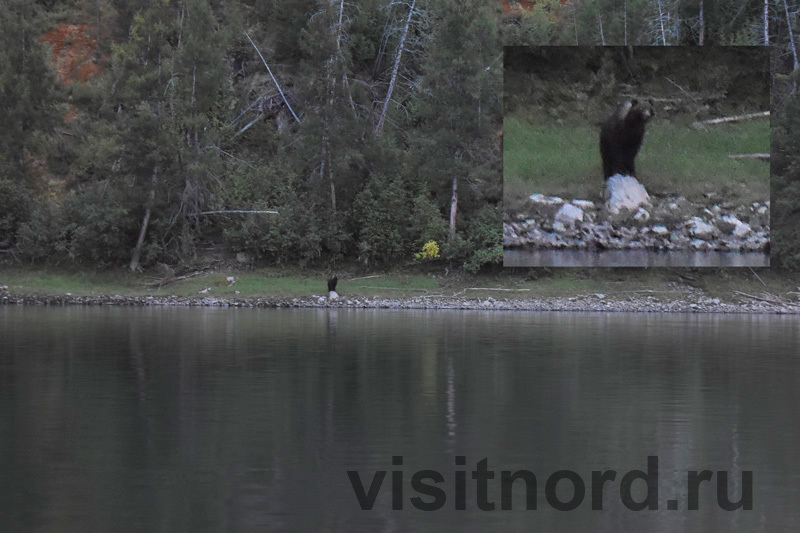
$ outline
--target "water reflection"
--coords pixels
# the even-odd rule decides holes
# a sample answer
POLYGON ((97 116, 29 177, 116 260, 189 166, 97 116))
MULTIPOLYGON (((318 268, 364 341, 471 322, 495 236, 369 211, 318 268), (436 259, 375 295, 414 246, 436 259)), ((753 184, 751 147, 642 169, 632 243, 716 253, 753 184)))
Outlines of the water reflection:
MULTIPOLYGON (((567 531, 795 531, 800 526, 798 469, 800 334, 796 317, 480 312, 60 308, 4 308, 0 308, 0 518, 4 531, 264 531, 475 531, 498 530, 567 531), (483 457, 495 471, 528 469, 539 477, 538 511, 525 511, 525 492, 515 490, 514 511, 481 512, 475 506, 475 484, 467 473, 467 511, 453 510, 455 470, 472 470, 483 457), (591 511, 589 498, 575 512, 555 512, 545 500, 544 480, 559 469, 573 470, 589 483, 592 470, 617 469, 617 482, 606 490, 604 511, 591 511), (754 470, 754 510, 727 512, 718 509, 713 490, 701 492, 700 511, 687 512, 687 470, 729 470, 731 500, 737 500, 741 470, 754 470), (619 502, 619 478, 630 469, 646 469, 648 454, 659 456, 659 511, 632 512, 619 502), (377 470, 404 471, 404 511, 392 511, 390 472, 371 511, 361 511, 345 471, 358 470, 367 484, 377 470), (439 512, 422 512, 409 503, 411 474, 425 468, 442 472, 449 501, 439 512), (667 511, 666 500, 679 499, 679 511, 667 511), (403 467, 392 466, 392 456, 403 456, 403 467), (466 467, 455 466, 455 456, 466 456, 466 467)), ((490 484, 489 498, 499 502, 499 484, 490 484)))
POLYGON ((768 267, 770 263, 770 255, 758 252, 685 251, 660 252, 645 250, 606 250, 598 251, 541 249, 523 247, 504 249, 503 265, 507 267, 668 267, 768 267))

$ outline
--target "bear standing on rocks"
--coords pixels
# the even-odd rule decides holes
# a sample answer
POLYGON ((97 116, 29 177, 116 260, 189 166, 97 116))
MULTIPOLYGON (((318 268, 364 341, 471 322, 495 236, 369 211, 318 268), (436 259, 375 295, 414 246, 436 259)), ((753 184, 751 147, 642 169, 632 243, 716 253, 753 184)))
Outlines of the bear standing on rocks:
POLYGON ((652 102, 632 99, 624 102, 611 117, 602 124, 600 135, 600 149, 603 165, 604 178, 607 179, 616 174, 635 176, 634 160, 641 146, 644 137, 645 125, 654 115, 652 102))
POLYGON ((337 276, 333 275, 330 279, 329 277, 327 284, 329 293, 329 300, 334 300, 338 299, 338 293, 336 292, 336 288, 338 280, 337 276))

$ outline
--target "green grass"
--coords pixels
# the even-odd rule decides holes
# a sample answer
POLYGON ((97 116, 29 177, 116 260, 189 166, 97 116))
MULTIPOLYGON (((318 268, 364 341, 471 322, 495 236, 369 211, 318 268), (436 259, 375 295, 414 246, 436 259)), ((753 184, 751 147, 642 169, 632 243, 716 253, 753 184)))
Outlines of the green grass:
POLYGON ((662 301, 680 300, 685 298, 685 286, 689 285, 703 290, 708 297, 715 297, 727 302, 741 301, 741 297, 733 291, 737 291, 756 296, 768 293, 780 296, 791 302, 797 302, 798 275, 761 269, 757 273, 750 269, 695 269, 690 272, 665 268, 647 269, 632 269, 621 272, 615 269, 593 268, 589 269, 558 269, 539 279, 521 281, 515 284, 514 288, 528 288, 530 292, 514 293, 515 298, 583 296, 602 292, 608 299, 617 300, 649 296, 662 301), (693 281, 681 277, 677 272, 685 272, 693 281))
MULTIPOLYGON (((760 120, 713 126, 707 131, 699 131, 656 120, 648 128, 643 145, 636 162, 639 177, 651 193, 658 195, 680 194, 696 201, 705 193, 713 192, 727 200, 743 202, 762 201, 769 198, 769 163, 756 160, 731 160, 728 154, 769 152, 769 122, 760 120)), ((599 199, 602 193, 602 173, 598 144, 598 129, 580 125, 533 124, 512 114, 504 118, 504 155, 503 159, 505 195, 510 204, 533 193, 540 193, 575 198, 599 199)))
MULTIPOLYGON (((625 298, 637 291, 657 291, 661 293, 673 292, 672 288, 667 286, 670 281, 675 281, 675 274, 665 269, 652 269, 648 271, 641 271, 631 270, 621 273, 611 269, 556 269, 550 274, 540 278, 526 280, 519 285, 520 288, 530 289, 532 295, 547 297, 566 297, 602 293, 612 299, 617 298, 625 298)), ((675 296, 680 293, 676 289, 675 296)))
POLYGON ((0 285, 7 285, 11 293, 34 294, 46 294, 51 295, 69 293, 83 296, 116 294, 122 291, 126 294, 136 295, 143 294, 131 275, 120 272, 86 273, 82 272, 60 271, 53 272, 45 270, 7 270, 0 273, 0 285))
POLYGON ((597 178, 592 176, 599 173, 599 155, 597 145, 596 131, 585 126, 557 127, 536 125, 521 121, 512 116, 504 119, 503 159, 504 185, 508 184, 530 188, 530 194, 536 192, 558 195, 585 195, 585 191, 594 183, 594 189, 599 190, 597 178))
MULTIPOLYGON (((207 295, 221 297, 309 297, 313 295, 327 295, 326 273, 312 271, 304 273, 286 269, 262 269, 262 270, 239 272, 226 270, 205 273, 158 287, 159 278, 152 275, 133 275, 124 271, 104 272, 54 272, 47 270, 10 270, 0 273, 0 285, 8 285, 10 292, 17 294, 61 295, 67 293, 77 296, 121 295, 130 296, 197 296, 202 289, 212 288, 207 295), (235 283, 229 287, 227 279, 230 275, 235 278, 235 283)), ((393 273, 367 279, 349 279, 363 276, 340 277, 337 288, 338 292, 352 296, 409 296, 439 290, 437 278, 422 274, 393 273)))
MULTIPOLYGON (((605 269, 504 269, 498 273, 473 276, 454 274, 446 275, 443 269, 436 272, 390 272, 363 279, 371 274, 341 275, 337 290, 343 298, 403 298, 435 295, 475 299, 494 298, 528 299, 581 296, 603 293, 610 299, 624 299, 649 296, 665 300, 679 300, 685 296, 680 287, 688 282, 672 269, 625 270, 605 269), (503 288, 515 291, 471 290, 475 288, 503 288)), ((7 285, 12 295, 61 295, 68 293, 77 296, 121 295, 126 296, 199 296, 199 290, 212 287, 207 296, 225 298, 308 298, 327 295, 326 273, 321 271, 299 271, 295 269, 266 268, 253 271, 219 270, 169 284, 160 288, 150 286, 155 278, 147 273, 135 275, 126 271, 90 272, 47 270, 7 270, 0 272, 0 285, 7 285), (227 288, 227 276, 235 276, 236 284, 227 288)), ((739 301, 736 290, 757 296, 765 292, 781 295, 794 302, 800 280, 797 275, 758 269, 758 279, 750 269, 711 269, 706 271, 692 270, 690 284, 705 291, 707 295, 727 301, 739 301)))
MULTIPOLYGON (((211 288, 210 294, 214 296, 227 297, 263 296, 278 297, 307 297, 314 294, 322 296, 327 294, 326 273, 314 272, 306 274, 289 273, 265 269, 260 271, 239 273, 233 272, 221 272, 194 277, 183 281, 173 283, 152 291, 152 295, 176 295, 189 296, 197 294, 202 289, 211 288), (227 276, 233 276, 236 282, 228 288, 227 276)), ((433 290, 437 288, 436 283, 430 278, 423 275, 409 275, 393 274, 378 278, 350 280, 344 277, 340 277, 337 287, 339 293, 355 296, 367 296, 376 294, 401 296, 410 293, 425 290, 433 290)))

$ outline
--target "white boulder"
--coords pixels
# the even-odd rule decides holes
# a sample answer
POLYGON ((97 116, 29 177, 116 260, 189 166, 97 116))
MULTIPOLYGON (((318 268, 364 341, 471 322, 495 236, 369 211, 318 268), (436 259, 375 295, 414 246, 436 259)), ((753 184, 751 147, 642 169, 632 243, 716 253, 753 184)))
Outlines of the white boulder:
POLYGON ((619 214, 624 208, 635 213, 641 206, 650 206, 649 195, 646 190, 634 177, 620 174, 616 174, 607 179, 606 183, 606 187, 608 195, 608 211, 613 214, 619 214))

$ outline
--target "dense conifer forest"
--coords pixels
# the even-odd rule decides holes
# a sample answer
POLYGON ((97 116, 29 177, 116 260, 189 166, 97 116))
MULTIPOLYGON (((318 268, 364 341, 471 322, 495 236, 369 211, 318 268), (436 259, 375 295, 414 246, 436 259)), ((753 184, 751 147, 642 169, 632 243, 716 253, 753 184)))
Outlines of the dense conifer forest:
POLYGON ((36 0, 7 0, 0 14, 0 259, 11 264, 67 264, 143 269, 158 264, 187 264, 209 253, 267 264, 325 266, 348 260, 370 267, 413 261, 415 254, 471 271, 502 263, 502 124, 503 44, 765 45, 773 46, 773 265, 792 268, 800 266, 800 230, 795 222, 800 203, 799 160, 795 149, 800 109, 796 88, 796 5, 782 1, 544 0, 540 2, 469 0, 294 0, 36 0))

